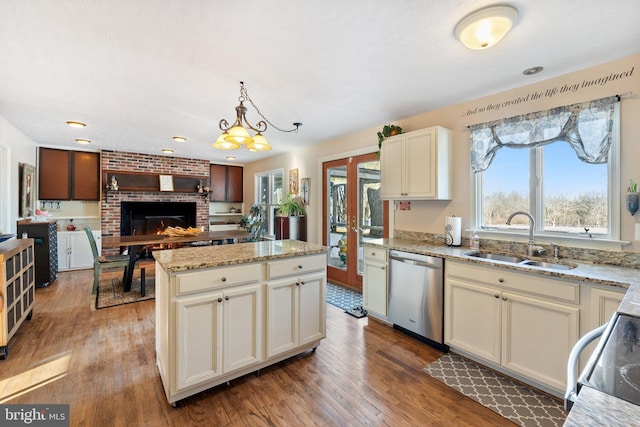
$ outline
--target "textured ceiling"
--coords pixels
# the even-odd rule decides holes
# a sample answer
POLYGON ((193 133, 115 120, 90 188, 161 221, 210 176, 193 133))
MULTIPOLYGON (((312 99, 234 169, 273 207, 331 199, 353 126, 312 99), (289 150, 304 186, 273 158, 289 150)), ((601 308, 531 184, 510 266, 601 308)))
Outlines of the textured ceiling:
MULTIPOLYGON (((453 36, 454 25, 467 14, 492 2, 479 0, 327 0, 315 2, 295 2, 291 0, 239 0, 234 2, 210 0, 38 0, 1 0, 0 5, 0 114, 38 144, 80 148, 73 139, 86 138, 94 142, 88 147, 158 154, 163 147, 175 149, 175 156, 221 161, 230 153, 244 163, 428 111, 549 78, 640 52, 640 0, 523 0, 510 2, 520 13, 519 22, 499 45, 484 51, 468 51, 453 36), (290 128, 293 121, 304 122, 298 133, 282 133, 270 128, 265 134, 275 149, 267 153, 251 153, 243 149, 227 152, 210 147, 219 134, 219 119, 234 120, 241 79, 245 82, 249 94, 263 114, 278 127, 290 128), (526 77, 521 74, 525 67, 544 66, 542 74, 526 77), (85 129, 73 129, 65 125, 66 120, 78 120, 89 124, 85 129), (189 138, 184 144, 171 139, 175 134, 189 138)), ((247 115, 252 124, 261 119, 251 107, 247 115)))

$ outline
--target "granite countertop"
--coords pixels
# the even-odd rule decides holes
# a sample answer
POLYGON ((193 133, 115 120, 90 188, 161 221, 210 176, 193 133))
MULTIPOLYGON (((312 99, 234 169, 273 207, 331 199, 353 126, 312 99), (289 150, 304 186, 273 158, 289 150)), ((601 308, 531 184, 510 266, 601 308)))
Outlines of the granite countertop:
MULTIPOLYGON (((609 286, 627 288, 627 293, 618 309, 619 313, 640 317, 640 275, 638 269, 583 262, 579 260, 570 260, 562 259, 558 261, 576 263, 577 267, 570 270, 556 270, 472 257, 463 254, 472 250, 468 248, 441 246, 429 244, 414 240, 391 238, 366 241, 365 246, 379 247, 441 257, 447 259, 463 260, 471 263, 546 275, 561 278, 609 286)), ((581 389, 576 401, 565 422, 564 427, 601 426, 621 426, 636 425, 640 419, 640 407, 586 386, 581 389)), ((545 259, 541 257, 525 257, 529 259, 545 259)))
POLYGON ((153 252, 153 256, 163 269, 170 273, 199 269, 211 268, 292 257, 327 253, 330 248, 320 245, 294 240, 277 240, 275 241, 267 241, 210 246, 187 247, 178 249, 157 251, 153 252))

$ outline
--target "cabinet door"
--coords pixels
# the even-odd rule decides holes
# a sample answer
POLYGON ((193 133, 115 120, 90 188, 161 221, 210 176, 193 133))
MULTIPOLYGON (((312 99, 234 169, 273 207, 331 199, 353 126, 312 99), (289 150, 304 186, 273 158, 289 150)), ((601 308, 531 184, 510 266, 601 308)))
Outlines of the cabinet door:
POLYGON ((100 200, 100 157, 99 153, 74 151, 72 154, 72 193, 71 198, 74 200, 86 200, 95 201, 100 200))
POLYGON ((404 170, 402 151, 404 138, 403 136, 397 136, 383 140, 381 151, 381 197, 389 199, 400 198, 404 196, 402 187, 404 170))
POLYGON ((225 291, 224 296, 223 336, 224 362, 223 372, 227 373, 262 361, 262 285, 254 285, 225 291))
POLYGON ((387 316, 387 271, 385 263, 367 261, 366 258, 364 262, 363 279, 363 301, 365 309, 376 313, 385 317, 387 316))
POLYGON ((222 165, 210 164, 210 192, 209 196, 211 201, 221 202, 226 201, 226 180, 227 182, 226 173, 226 166, 222 165))
POLYGON ((267 284, 267 323, 266 328, 267 354, 267 358, 283 353, 296 347, 298 342, 298 331, 297 327, 298 307, 297 301, 298 297, 297 289, 298 285, 295 279, 286 279, 272 282, 267 284))
POLYGON ((298 318, 298 344, 303 345, 325 337, 325 274, 320 275, 314 275, 302 276, 298 282, 299 301, 298 318))
POLYGON ((40 200, 71 200, 71 180, 70 173, 71 151, 45 148, 39 148, 39 161, 38 165, 39 173, 39 190, 38 195, 40 200))
POLYGON ((69 243, 68 234, 58 233, 57 238, 58 264, 58 271, 68 270, 70 267, 69 243))
POLYGON ((72 232, 69 236, 69 243, 70 251, 69 268, 74 269, 91 268, 93 265, 93 256, 88 237, 85 232, 72 232))
POLYGON ((452 279, 447 279, 445 286, 445 344, 465 351, 494 363, 500 363, 501 329, 501 315, 500 292, 493 288, 475 285, 452 279))
POLYGON ((435 133, 432 129, 406 135, 404 150, 404 162, 405 168, 403 188, 405 196, 420 198, 432 198, 436 197, 436 180, 437 164, 435 156, 436 152, 436 146, 435 133))
POLYGON ((221 375, 222 369, 222 293, 209 293, 204 295, 178 298, 176 302, 176 337, 174 341, 177 345, 176 352, 175 380, 176 390, 171 390, 175 392, 202 383, 221 375))
POLYGON ((238 166, 227 166, 227 188, 226 201, 231 202, 243 202, 243 168, 238 166))
POLYGON ((503 307, 502 348, 502 366, 548 386, 559 391, 564 391, 566 384, 567 361, 571 350, 578 339, 579 322, 579 308, 549 302, 510 293, 504 291, 501 296, 503 307))
POLYGON ((620 305, 626 293, 626 289, 621 289, 620 291, 608 290, 592 287, 590 290, 590 299, 588 319, 589 330, 583 331, 583 335, 609 321, 620 305))

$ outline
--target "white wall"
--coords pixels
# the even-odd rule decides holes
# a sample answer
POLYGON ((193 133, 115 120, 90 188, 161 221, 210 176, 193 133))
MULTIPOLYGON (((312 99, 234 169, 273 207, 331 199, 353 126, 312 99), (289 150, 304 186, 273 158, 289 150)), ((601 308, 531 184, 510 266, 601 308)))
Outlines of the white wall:
POLYGON ((26 163, 36 167, 36 147, 35 143, 0 115, 0 149, 3 153, 0 157, 0 229, 4 233, 16 233, 19 208, 19 163, 26 163))
MULTIPOLYGON (((626 94, 621 103, 621 169, 619 185, 624 186, 629 178, 640 183, 640 170, 637 165, 640 157, 640 77, 640 54, 628 57, 537 83, 526 85, 510 90, 392 122, 403 127, 406 132, 437 125, 453 130, 453 201, 417 201, 411 204, 411 211, 394 212, 394 229, 432 233, 442 233, 446 216, 454 215, 463 217, 463 229, 468 227, 471 209, 470 200, 470 166, 468 126, 474 124, 618 94, 626 94), (609 77, 613 74, 627 72, 627 76, 615 79, 610 78, 604 83, 581 87, 582 82, 609 77), (577 84, 577 89, 561 91, 563 87, 569 88, 577 84), (499 108, 486 109, 490 104, 499 108)), ((312 177, 312 202, 308 210, 309 242, 322 242, 321 231, 321 163, 317 159, 338 158, 343 154, 371 147, 370 151, 377 151, 376 133, 386 122, 377 127, 341 137, 316 146, 245 165, 245 194, 249 203, 253 196, 253 173, 278 168, 290 169, 299 168, 301 177, 312 177)), ((635 223, 640 221, 640 213, 632 218, 621 205, 621 240, 633 241, 635 223)), ((640 252, 640 242, 633 242, 623 250, 640 252)))

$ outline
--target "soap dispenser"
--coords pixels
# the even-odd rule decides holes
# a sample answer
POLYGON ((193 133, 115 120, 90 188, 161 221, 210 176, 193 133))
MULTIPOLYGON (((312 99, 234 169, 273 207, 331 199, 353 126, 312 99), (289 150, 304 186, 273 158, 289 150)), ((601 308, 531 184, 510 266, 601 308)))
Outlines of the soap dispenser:
POLYGON ((477 233, 474 232, 474 233, 471 239, 471 245, 470 243, 471 248, 478 250, 480 249, 480 239, 477 233))

